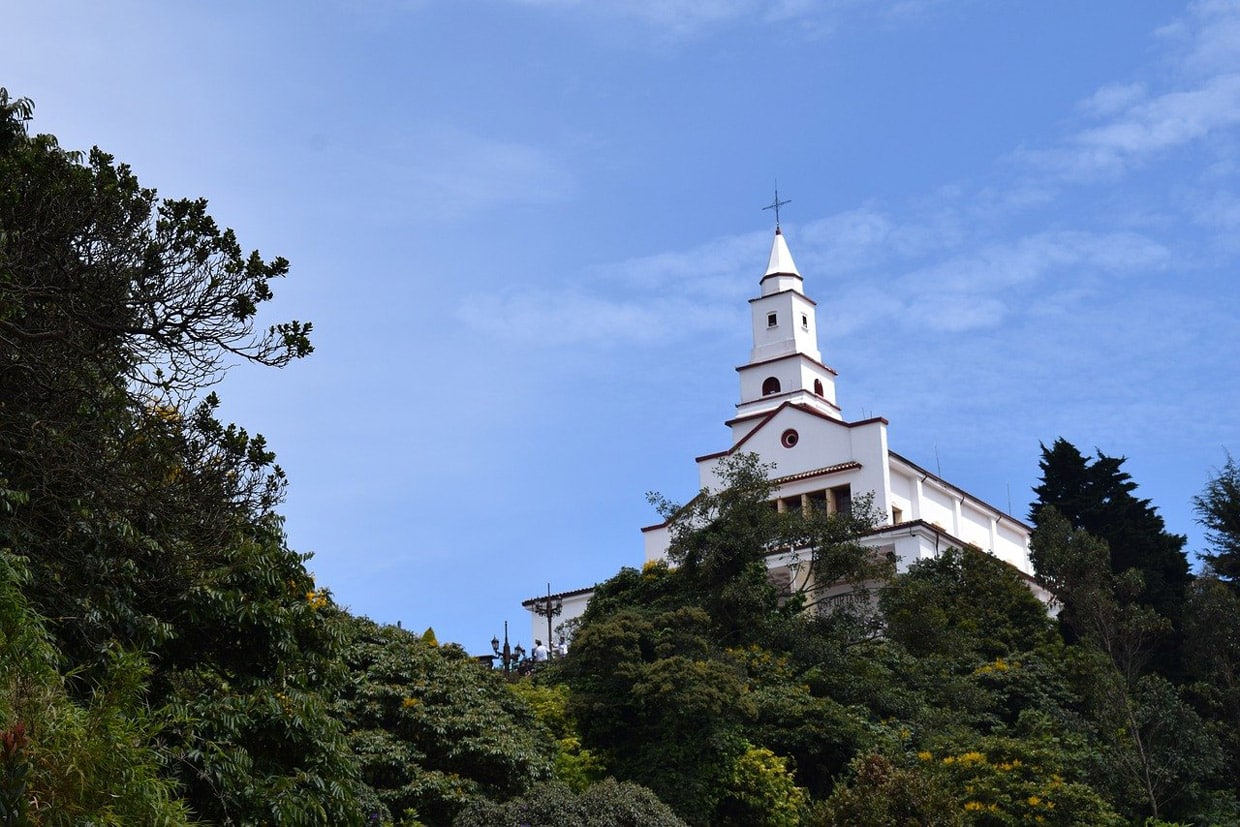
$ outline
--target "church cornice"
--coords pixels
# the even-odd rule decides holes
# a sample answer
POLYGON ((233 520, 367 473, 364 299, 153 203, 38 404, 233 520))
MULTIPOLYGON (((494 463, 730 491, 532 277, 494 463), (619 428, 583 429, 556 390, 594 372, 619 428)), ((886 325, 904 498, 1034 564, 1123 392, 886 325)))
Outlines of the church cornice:
POLYGON ((861 463, 856 461, 849 461, 817 469, 779 477, 771 480, 771 484, 778 487, 788 483, 810 479, 817 477, 840 473, 847 471, 858 470, 863 467, 861 463))
MULTIPOLYGON (((885 425, 889 424, 885 418, 879 417, 873 417, 853 422, 847 422, 830 417, 822 417, 838 425, 849 427, 855 427, 880 422, 885 425)), ((723 424, 730 426, 751 420, 764 418, 769 416, 771 412, 762 412, 733 418, 723 424)), ((820 412, 814 410, 810 407, 787 401, 785 405, 797 408, 816 415, 822 416, 820 412)))
POLYGON ((793 358, 800 358, 820 367, 834 376, 838 376, 838 372, 824 363, 815 359, 801 352, 796 352, 774 357, 757 362, 748 363, 734 368, 738 373, 747 369, 754 368, 793 358))
MULTIPOLYGON (((786 289, 780 291, 749 299, 748 302, 751 304, 788 293, 798 296, 812 306, 816 307, 817 303, 800 291, 791 289, 786 289)), ((793 274, 773 274, 763 278, 762 282, 769 278, 773 278, 777 276, 790 276, 793 274)), ((796 278, 801 279, 801 276, 795 275, 796 278)))
MULTIPOLYGON (((738 403, 735 407, 739 408, 760 402, 774 401, 785 397, 789 404, 800 405, 791 398, 810 393, 804 389, 796 389, 790 391, 767 395, 758 399, 747 402, 738 403)), ((818 401, 829 406, 836 411, 842 410, 838 405, 822 397, 814 396, 818 401)), ((736 422, 743 421, 747 418, 752 418, 762 414, 757 414, 747 417, 738 417, 724 423, 729 427, 736 422)))
POLYGON ((937 540, 942 540, 945 548, 954 548, 962 550, 969 550, 992 557, 1007 566, 1028 584, 1040 586, 1035 576, 1025 572, 1006 560, 996 557, 993 553, 979 548, 976 544, 965 541, 937 525, 921 519, 910 520, 887 526, 878 526, 863 534, 862 537, 881 537, 885 535, 914 534, 924 532, 934 535, 937 540))
POLYGON ((1015 524, 1030 533, 1035 529, 1031 526, 965 490, 945 480, 894 451, 887 451, 891 459, 902 463, 925 480, 932 480, 939 486, 954 493, 960 497, 985 508, 1000 520, 1006 520, 1015 524))

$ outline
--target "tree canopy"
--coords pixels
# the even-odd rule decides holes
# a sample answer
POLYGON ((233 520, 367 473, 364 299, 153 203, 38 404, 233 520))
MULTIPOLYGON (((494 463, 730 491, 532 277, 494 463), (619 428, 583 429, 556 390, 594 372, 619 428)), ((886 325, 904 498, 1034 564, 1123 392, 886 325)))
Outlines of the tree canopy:
POLYGON ((1181 537, 1170 533, 1115 457, 1086 458, 1063 439, 1044 449, 1032 553, 1038 577, 1063 609, 1053 624, 1019 572, 976 548, 951 549, 900 572, 868 543, 877 518, 858 495, 849 513, 776 512, 767 467, 743 453, 720 463, 722 486, 679 506, 654 498, 670 523, 670 562, 623 570, 597 588, 568 656, 521 676, 495 673, 456 646, 349 615, 306 570, 306 556, 288 546, 278 508, 286 481, 263 437, 219 420, 215 386, 231 363, 281 366, 310 352, 309 323, 290 322, 259 330, 256 319, 289 263, 246 252, 199 200, 161 200, 105 152, 67 152, 50 136, 29 134, 34 105, 0 90, 0 824, 540 825, 974 825, 1240 822, 1240 599, 1236 587, 1238 472, 1230 458, 1194 502, 1212 543, 1203 576, 1189 578, 1181 537), (790 587, 772 581, 771 563, 789 571, 790 587), (857 599, 840 603, 822 599, 844 588, 857 599))
POLYGON ((1240 588, 1240 468, 1229 454, 1223 466, 1207 483, 1202 493, 1194 497, 1193 502, 1199 521, 1207 530, 1207 537, 1212 549, 1201 556, 1215 575, 1240 588))
POLYGON ((1126 458, 1108 456, 1099 451, 1091 462, 1077 448, 1062 438, 1057 438, 1049 448, 1043 445, 1039 466, 1042 472, 1042 482, 1033 490, 1037 498, 1029 514, 1036 527, 1043 524, 1042 509, 1052 507, 1072 525, 1105 542, 1109 550, 1112 570, 1118 574, 1132 569, 1141 575, 1140 602, 1153 607, 1163 616, 1174 618, 1184 598, 1184 590, 1191 578, 1187 557, 1183 550, 1187 538, 1166 531, 1165 522, 1148 500, 1135 497, 1136 484, 1122 466, 1126 458))

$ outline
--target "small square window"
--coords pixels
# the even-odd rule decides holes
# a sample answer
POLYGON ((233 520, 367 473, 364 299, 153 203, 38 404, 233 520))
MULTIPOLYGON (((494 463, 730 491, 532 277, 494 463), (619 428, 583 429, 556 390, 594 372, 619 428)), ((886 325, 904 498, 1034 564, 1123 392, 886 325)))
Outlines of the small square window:
POLYGON ((805 314, 801 314, 801 325, 804 330, 809 330, 808 320, 808 316, 805 314))
POLYGON ((767 318, 767 324, 768 328, 775 327, 777 326, 777 313, 768 313, 767 318))

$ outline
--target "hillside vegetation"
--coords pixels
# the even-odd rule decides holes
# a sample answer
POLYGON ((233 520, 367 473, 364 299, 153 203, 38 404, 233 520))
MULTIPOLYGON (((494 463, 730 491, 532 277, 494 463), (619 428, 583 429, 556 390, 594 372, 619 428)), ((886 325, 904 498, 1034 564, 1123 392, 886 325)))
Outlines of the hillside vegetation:
POLYGON ((1043 449, 1033 554, 1038 576, 1062 609, 1053 620, 1013 569, 974 549, 955 549, 900 574, 857 541, 874 523, 861 499, 847 515, 775 514, 765 468, 749 455, 731 461, 725 490, 704 493, 684 509, 661 503, 674 520, 671 565, 624 570, 600 586, 566 656, 507 681, 456 646, 350 615, 306 569, 306 556, 289 547, 278 510, 287 480, 262 436, 217 419, 216 383, 239 360, 277 369, 311 353, 311 324, 294 320, 263 329, 255 322, 289 263, 248 251, 195 200, 163 200, 106 152, 74 153, 30 129, 33 104, 0 91, 0 825, 765 825, 1240 824, 1240 471, 1229 459, 1194 500, 1213 543, 1203 573, 1193 576, 1182 547, 1113 456, 1086 457, 1062 439, 1043 449), (793 547, 819 583, 852 582, 856 599, 827 606, 816 593, 780 594, 767 578, 765 555, 793 547))

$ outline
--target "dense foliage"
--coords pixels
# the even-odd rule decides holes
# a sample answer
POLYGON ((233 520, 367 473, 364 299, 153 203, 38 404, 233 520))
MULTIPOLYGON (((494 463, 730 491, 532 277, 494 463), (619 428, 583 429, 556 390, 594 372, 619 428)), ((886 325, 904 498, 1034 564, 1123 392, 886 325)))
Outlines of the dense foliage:
POLYGON ((509 681, 454 646, 348 615, 306 571, 305 556, 288 547, 277 509, 286 481, 262 437, 218 420, 213 386, 233 360, 278 367, 310 352, 309 325, 294 321, 258 331, 254 321, 288 262, 248 253, 194 200, 162 201, 105 152, 68 153, 50 136, 28 134, 33 105, 0 90, 0 824, 547 825, 1067 825, 1240 823, 1240 472, 1230 457, 1193 501, 1211 542, 1201 576, 1191 577, 1183 548, 1114 457, 1087 458, 1062 439, 1043 449, 1032 553, 1039 583, 1054 596, 1054 620, 1014 569, 975 549, 953 549, 897 574, 892 561, 861 542, 877 520, 861 496, 847 513, 775 512, 766 468, 746 454, 721 463, 725 485, 680 506, 654 498, 670 525, 670 563, 623 570, 597 589, 567 657, 509 681), (773 554, 788 576, 778 587, 767 569, 773 554))
POLYGON ((500 673, 487 670, 455 645, 436 646, 404 630, 350 617, 345 661, 350 676, 335 702, 335 713, 344 726, 351 746, 360 763, 363 779, 373 797, 370 810, 382 821, 449 823, 464 805, 481 797, 503 801, 551 778, 555 744, 527 706, 504 685, 500 673))
MULTIPOLYGON (((1074 504, 1078 514, 1108 513, 1094 525, 1108 529, 1120 552, 1048 507, 1040 509, 1034 551, 1040 581, 1055 594, 1062 622, 1054 623, 1018 571, 975 549, 950 550, 896 575, 858 541, 870 526, 863 514, 774 513, 764 469, 750 456, 724 464, 725 490, 703 493, 674 516, 670 557, 679 566, 626 570, 599 587, 562 671, 585 746, 601 757, 607 772, 651 786, 689 824, 1120 824, 1152 818, 1229 824, 1237 815, 1234 631, 1240 620, 1232 591, 1219 581, 1189 579, 1181 548, 1115 461, 1103 457, 1096 480, 1106 494, 1087 491, 1074 504), (766 576, 766 559, 791 547, 819 584, 849 583, 870 597, 815 610, 815 585, 781 597, 766 576), (1184 649, 1184 673, 1166 669, 1165 644, 1181 627, 1204 638, 1184 649), (1107 501, 1095 509, 1085 494, 1107 501)), ((1048 477, 1061 477, 1057 462, 1047 461, 1048 477)), ((1080 457, 1061 440, 1056 453, 1080 457)))

